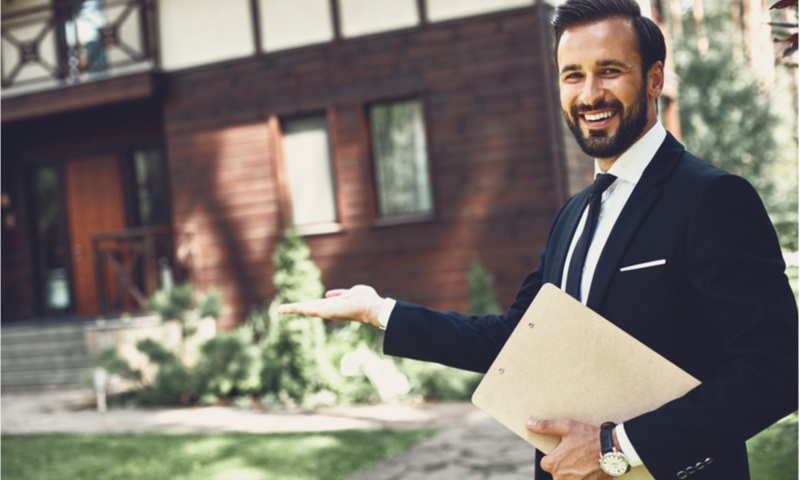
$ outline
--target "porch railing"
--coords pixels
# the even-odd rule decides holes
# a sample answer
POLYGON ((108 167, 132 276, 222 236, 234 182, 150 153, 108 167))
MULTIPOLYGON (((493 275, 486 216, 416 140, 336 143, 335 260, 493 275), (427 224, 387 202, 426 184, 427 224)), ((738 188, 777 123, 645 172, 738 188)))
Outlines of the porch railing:
POLYGON ((128 72, 154 68, 157 59, 154 0, 55 0, 51 5, 3 14, 0 29, 2 33, 2 87, 6 90, 13 87, 54 86, 84 82, 128 72))
POLYGON ((189 269, 183 267, 191 263, 191 259, 185 258, 178 259, 175 252, 181 249, 180 245, 191 242, 191 238, 184 236, 178 239, 168 227, 155 226, 137 228, 119 232, 99 234, 92 237, 99 313, 103 316, 125 312, 129 313, 147 310, 148 298, 160 288, 169 288, 173 283, 189 280, 189 269))

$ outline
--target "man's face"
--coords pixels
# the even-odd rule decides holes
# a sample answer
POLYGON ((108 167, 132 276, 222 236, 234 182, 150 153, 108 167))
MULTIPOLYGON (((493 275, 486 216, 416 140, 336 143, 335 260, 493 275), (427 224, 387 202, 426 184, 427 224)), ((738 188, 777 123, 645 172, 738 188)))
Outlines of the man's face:
MULTIPOLYGON (((655 100, 660 90, 648 89, 653 69, 645 78, 642 74, 641 61, 634 29, 631 20, 620 18, 612 18, 600 22, 567 29, 561 37, 557 53, 559 71, 562 112, 570 128, 584 152, 594 157, 614 160, 625 151, 647 130, 656 123, 655 100)), ((658 64, 655 74, 662 73, 658 64)))

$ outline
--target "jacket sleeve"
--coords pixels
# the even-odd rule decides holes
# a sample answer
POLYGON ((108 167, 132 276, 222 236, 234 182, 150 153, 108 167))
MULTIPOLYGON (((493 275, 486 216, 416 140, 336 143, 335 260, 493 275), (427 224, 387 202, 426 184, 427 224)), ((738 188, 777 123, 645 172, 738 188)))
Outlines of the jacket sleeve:
MULTIPOLYGON (((656 410, 625 422, 626 432, 643 461, 656 478, 674 478, 684 465, 699 465, 717 452, 730 450, 797 408, 798 378, 798 353, 797 304, 784 272, 785 268, 776 235, 761 201, 754 189, 743 179, 729 175, 715 178, 702 189, 693 208, 686 233, 687 273, 693 303, 698 306, 697 321, 710 322, 714 342, 722 346, 723 357, 719 368, 698 387, 684 396, 656 410)), ((716 478, 709 469, 693 478, 716 478)))
MULTIPOLYGON (((439 311, 405 302, 398 301, 393 311, 384 339, 384 353, 413 359, 440 363, 452 367, 484 373, 488 369, 542 285, 542 263, 540 266, 529 274, 524 281, 513 304, 504 315, 471 316, 449 311, 439 311)), ((544 250, 540 256, 544 262, 544 250)))

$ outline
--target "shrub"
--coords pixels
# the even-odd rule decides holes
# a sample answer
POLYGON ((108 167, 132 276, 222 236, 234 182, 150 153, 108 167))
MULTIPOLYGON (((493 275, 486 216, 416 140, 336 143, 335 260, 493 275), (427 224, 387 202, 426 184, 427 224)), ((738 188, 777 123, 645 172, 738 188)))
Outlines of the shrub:
POLYGON ((274 273, 273 278, 276 294, 268 309, 260 315, 263 324, 261 386, 269 402, 281 404, 312 405, 323 401, 327 403, 331 401, 332 391, 339 378, 327 354, 325 327, 322 320, 300 315, 279 315, 275 312, 280 304, 322 297, 324 289, 320 279, 321 273, 310 257, 310 252, 303 238, 293 229, 288 229, 273 255, 274 273))
POLYGON ((468 311, 469 315, 492 315, 502 313, 502 310, 496 299, 496 295, 493 288, 491 276, 481 263, 479 258, 476 255, 470 265, 468 273, 468 286, 470 301, 468 311))

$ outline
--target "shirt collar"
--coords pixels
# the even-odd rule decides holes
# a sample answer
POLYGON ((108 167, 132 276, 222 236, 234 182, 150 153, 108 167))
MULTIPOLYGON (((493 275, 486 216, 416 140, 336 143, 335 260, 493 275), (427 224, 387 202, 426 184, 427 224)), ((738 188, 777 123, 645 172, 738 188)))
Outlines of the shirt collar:
MULTIPOLYGON (((667 136, 667 132, 659 120, 655 125, 617 159, 613 164, 607 173, 614 174, 617 178, 632 184, 637 184, 644 171, 651 161, 667 136)), ((596 159, 595 162, 595 176, 602 172, 596 159)))

